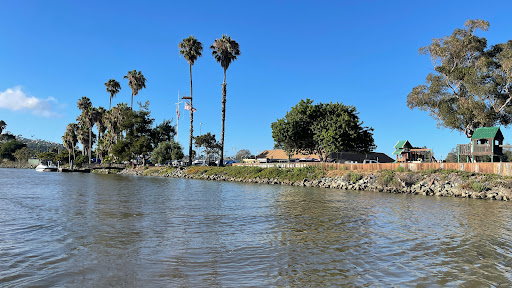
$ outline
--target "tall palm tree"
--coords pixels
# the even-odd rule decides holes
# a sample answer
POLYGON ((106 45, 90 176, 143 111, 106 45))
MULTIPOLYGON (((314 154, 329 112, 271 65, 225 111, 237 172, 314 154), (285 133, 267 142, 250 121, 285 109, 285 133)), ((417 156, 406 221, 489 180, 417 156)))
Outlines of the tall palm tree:
POLYGON ((100 142, 101 134, 105 132, 105 115, 106 111, 105 108, 101 107, 95 108, 93 110, 93 119, 96 124, 96 127, 98 131, 97 142, 96 160, 97 159, 98 159, 100 147, 100 142))
POLYGON ((109 82, 104 83, 106 87, 107 92, 111 93, 110 94, 109 111, 111 108, 111 101, 114 97, 121 89, 120 83, 114 79, 111 79, 107 81, 109 82))
POLYGON ((191 96, 190 103, 191 108, 190 111, 190 123, 189 146, 189 165, 192 165, 192 155, 193 151, 192 147, 193 137, 193 109, 192 76, 192 66, 197 59, 197 58, 202 56, 202 52, 203 48, 202 43, 197 40, 193 35, 189 37, 184 39, 179 45, 180 50, 179 53, 184 56, 184 58, 188 61, 189 65, 190 81, 190 98, 191 96))
MULTIPOLYGON (((94 125, 94 120, 93 116, 94 116, 92 103, 88 97, 83 96, 77 103, 77 107, 83 112, 76 119, 81 123, 82 128, 88 130, 88 150, 89 164, 91 163, 92 137, 92 128, 94 125)), ((86 140, 83 133, 81 139, 86 140)), ((81 143, 84 144, 85 141, 81 143)))
POLYGON ((68 151, 68 163, 71 163, 71 153, 72 147, 70 139, 71 138, 66 128, 66 131, 62 137, 63 142, 64 146, 68 151))
POLYGON ((76 159, 75 154, 75 149, 74 149, 78 141, 76 133, 77 126, 76 123, 71 123, 67 125, 65 133, 62 137, 64 146, 69 151, 68 159, 69 157, 68 163, 71 163, 71 153, 73 153, 73 157, 74 161, 76 159))
POLYGON ((7 125, 5 121, 4 120, 0 120, 0 135, 4 129, 5 129, 7 125))
POLYGON ((220 63, 224 71, 224 80, 222 86, 222 119, 221 142, 221 147, 219 165, 223 166, 224 139, 225 129, 225 115, 226 93, 226 72, 228 68, 232 61, 236 60, 240 53, 239 44, 226 35, 222 35, 222 38, 215 40, 213 44, 210 48, 212 49, 212 54, 218 63, 220 63))
POLYGON ((66 130, 68 133, 69 137, 69 141, 71 142, 73 154, 73 160, 76 160, 75 149, 76 146, 78 142, 78 134, 77 136, 78 125, 75 123, 69 123, 66 130))
POLYGON ((132 91, 131 98, 131 107, 133 110, 133 96, 137 95, 139 91, 143 88, 146 88, 145 82, 147 81, 141 71, 136 71, 134 68, 134 70, 127 72, 129 73, 122 78, 127 79, 128 79, 129 83, 128 83, 132 91))

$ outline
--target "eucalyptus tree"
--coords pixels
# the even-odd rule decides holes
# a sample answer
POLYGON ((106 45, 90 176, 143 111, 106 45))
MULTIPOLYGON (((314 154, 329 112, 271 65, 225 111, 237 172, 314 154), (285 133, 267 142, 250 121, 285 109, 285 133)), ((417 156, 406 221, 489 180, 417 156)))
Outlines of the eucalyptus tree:
MULTIPOLYGON (((190 85, 190 123, 189 146, 189 156, 193 155, 192 154, 193 130, 193 102, 192 67, 197 59, 197 58, 202 56, 202 52, 203 48, 202 43, 197 40, 194 36, 190 36, 184 39, 180 44, 179 42, 180 55, 183 55, 185 59, 189 63, 190 85)), ((189 165, 192 165, 192 157, 189 157, 189 165)))
POLYGON ((489 22, 482 20, 467 20, 463 29, 455 29, 451 35, 433 40, 429 46, 420 48, 420 54, 428 55, 434 66, 434 72, 427 75, 425 84, 414 87, 407 97, 407 106, 411 109, 417 108, 423 111, 427 111, 437 121, 438 125, 465 133, 469 139, 478 127, 492 126, 497 124, 506 126, 512 124, 512 41, 487 47, 487 39, 474 34, 478 30, 487 31, 489 27, 489 22))
POLYGON ((2 134, 2 132, 6 127, 7 125, 5 121, 4 120, 0 120, 0 134, 2 134))
POLYGON ((114 79, 110 79, 105 83, 104 84, 106 87, 106 91, 110 93, 109 104, 109 111, 111 108, 111 101, 115 96, 121 89, 120 83, 114 79))
POLYGON ((223 166, 224 137, 225 133, 225 121, 226 87, 226 72, 232 62, 237 59, 240 54, 239 44, 226 35, 222 35, 222 38, 215 40, 213 44, 210 48, 212 49, 212 54, 218 63, 220 63, 224 71, 224 75, 222 87, 222 118, 221 141, 220 158, 219 165, 223 166))
POLYGON ((146 88, 146 84, 145 84, 147 80, 141 72, 142 71, 138 71, 134 70, 128 72, 123 78, 128 80, 129 87, 130 87, 132 91, 131 98, 131 106, 130 106, 133 110, 133 96, 137 95, 139 91, 143 88, 146 88))

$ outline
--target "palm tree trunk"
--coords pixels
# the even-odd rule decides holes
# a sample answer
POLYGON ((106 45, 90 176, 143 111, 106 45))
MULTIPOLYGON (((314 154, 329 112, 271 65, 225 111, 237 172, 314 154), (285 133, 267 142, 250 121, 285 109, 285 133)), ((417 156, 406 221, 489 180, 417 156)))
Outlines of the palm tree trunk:
POLYGON ((109 110, 111 110, 111 104, 112 94, 109 101, 109 110))
POLYGON ((190 98, 191 96, 190 103, 191 108, 190 111, 190 125, 189 144, 189 166, 193 165, 192 164, 193 157, 192 153, 193 130, 193 101, 192 82, 192 65, 190 64, 189 63, 190 81, 190 98))
POLYGON ((222 86, 222 119, 221 138, 221 149, 220 153, 219 166, 224 166, 223 159, 224 161, 224 153, 223 155, 224 149, 224 145, 225 125, 225 114, 226 106, 225 108, 226 100, 226 69, 224 69, 224 80, 222 86))
POLYGON ((131 108, 133 111, 133 93, 132 91, 131 98, 131 108))
POLYGON ((89 145, 88 149, 89 165, 91 162, 91 154, 92 146, 91 148, 92 138, 92 127, 89 127, 89 145))
POLYGON ((96 162, 97 162, 99 158, 98 154, 99 156, 99 146, 100 138, 101 134, 99 125, 97 125, 98 127, 98 136, 97 145, 96 158, 96 162))

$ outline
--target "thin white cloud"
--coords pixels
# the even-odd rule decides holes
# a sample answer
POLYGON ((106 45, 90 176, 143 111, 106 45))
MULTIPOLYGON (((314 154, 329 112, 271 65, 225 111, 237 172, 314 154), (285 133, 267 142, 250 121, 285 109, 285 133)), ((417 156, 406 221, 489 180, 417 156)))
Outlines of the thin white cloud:
POLYGON ((15 86, 17 87, 9 88, 3 92, 0 92, 0 109, 8 109, 14 111, 30 111, 32 114, 44 117, 55 117, 60 115, 52 111, 52 104, 57 102, 55 98, 49 97, 46 99, 37 98, 32 96, 28 96, 22 91, 21 86, 15 86))

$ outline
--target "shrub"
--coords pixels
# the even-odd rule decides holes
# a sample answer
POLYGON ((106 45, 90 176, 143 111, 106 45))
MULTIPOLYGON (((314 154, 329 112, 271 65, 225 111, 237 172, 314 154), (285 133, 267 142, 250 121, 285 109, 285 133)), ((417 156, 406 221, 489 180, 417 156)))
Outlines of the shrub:
POLYGON ((467 190, 471 190, 477 192, 482 192, 487 190, 487 186, 485 184, 478 182, 472 181, 468 181, 470 182, 466 182, 460 185, 459 184, 459 188, 467 190))
POLYGON ((343 178, 345 181, 349 181, 353 183, 355 183, 362 179, 363 177, 362 175, 351 171, 347 174, 343 176, 343 178))
POLYGON ((404 173, 406 174, 398 175, 398 178, 403 182, 406 187, 410 187, 418 182, 421 178, 418 174, 412 173, 404 173))
POLYGON ((383 170, 380 176, 378 177, 377 182, 379 184, 383 186, 390 186, 390 184, 394 184, 392 183, 397 181, 394 178, 394 171, 390 170, 383 170))
POLYGON ((487 188, 485 184, 484 183, 476 182, 472 182, 471 185, 472 190, 476 192, 482 192, 487 190, 487 188))
POLYGON ((400 166, 395 169, 396 172, 405 172, 409 170, 404 167, 400 166))

